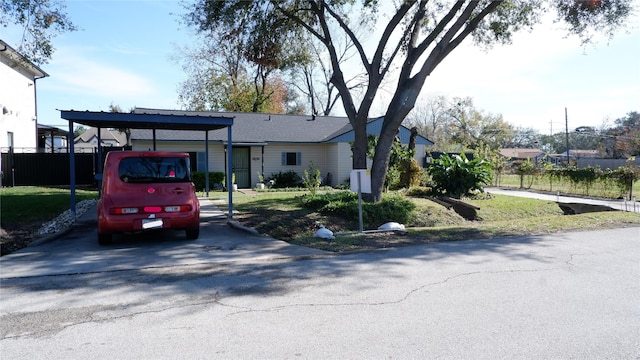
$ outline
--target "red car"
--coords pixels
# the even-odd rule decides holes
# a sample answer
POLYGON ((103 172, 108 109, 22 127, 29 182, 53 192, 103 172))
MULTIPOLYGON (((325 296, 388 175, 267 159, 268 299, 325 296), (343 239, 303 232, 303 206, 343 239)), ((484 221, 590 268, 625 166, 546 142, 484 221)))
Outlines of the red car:
POLYGON ((102 193, 98 205, 98 242, 103 245, 111 243, 113 233, 145 231, 155 229, 185 229, 187 239, 197 239, 199 235, 200 216, 200 206, 191 177, 189 155, 185 153, 146 151, 111 151, 106 156, 102 180, 102 193))

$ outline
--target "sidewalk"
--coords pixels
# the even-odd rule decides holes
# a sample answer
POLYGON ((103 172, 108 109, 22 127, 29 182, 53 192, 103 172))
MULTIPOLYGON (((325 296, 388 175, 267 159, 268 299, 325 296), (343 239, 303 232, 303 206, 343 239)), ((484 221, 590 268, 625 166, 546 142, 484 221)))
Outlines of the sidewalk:
POLYGON ((551 194, 528 190, 512 189, 506 188, 488 187, 484 190, 489 193, 537 199, 557 202, 558 203, 578 203, 582 204, 606 206, 612 209, 630 212, 640 213, 640 202, 636 201, 632 201, 612 199, 593 198, 567 195, 561 194, 551 194))

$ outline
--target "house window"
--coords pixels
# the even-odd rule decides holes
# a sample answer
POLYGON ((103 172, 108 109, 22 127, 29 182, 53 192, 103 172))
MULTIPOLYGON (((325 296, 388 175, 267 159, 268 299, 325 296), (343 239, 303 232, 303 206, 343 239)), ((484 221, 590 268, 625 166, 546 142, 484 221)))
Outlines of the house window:
POLYGON ((204 152, 197 152, 197 157, 196 155, 197 161, 197 171, 203 172, 206 171, 206 153, 204 152))
POLYGON ((301 153, 299 152, 283 152, 282 155, 282 165, 291 166, 301 165, 301 153))

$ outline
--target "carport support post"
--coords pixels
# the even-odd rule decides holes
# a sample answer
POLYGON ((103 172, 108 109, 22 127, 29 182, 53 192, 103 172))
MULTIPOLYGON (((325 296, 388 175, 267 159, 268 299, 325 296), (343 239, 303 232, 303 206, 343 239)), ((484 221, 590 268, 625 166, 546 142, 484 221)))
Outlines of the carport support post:
POLYGON ((205 182, 205 188, 206 196, 208 199, 209 195, 209 171, 208 167, 209 161, 209 138, 208 134, 209 134, 208 130, 206 131, 205 132, 205 182))
POLYGON ((97 174, 101 174, 95 179, 98 180, 98 197, 101 197, 102 173, 102 162, 101 164, 102 156, 101 134, 101 129, 99 126, 97 129, 98 143, 97 154, 98 157, 97 174))
POLYGON ((232 192, 233 192, 232 185, 232 127, 228 125, 228 135, 227 158, 227 177, 226 175, 228 194, 228 218, 230 221, 233 217, 233 213, 232 192))
POLYGON ((69 131, 68 135, 69 153, 69 164, 70 186, 70 209, 72 213, 73 218, 75 219, 76 213, 75 188, 75 155, 74 150, 73 127, 73 121, 69 120, 69 131))
POLYGON ((357 172, 358 193, 358 200, 359 220, 359 232, 363 234, 363 223, 362 204, 362 191, 361 187, 362 185, 361 176, 361 172, 357 172))

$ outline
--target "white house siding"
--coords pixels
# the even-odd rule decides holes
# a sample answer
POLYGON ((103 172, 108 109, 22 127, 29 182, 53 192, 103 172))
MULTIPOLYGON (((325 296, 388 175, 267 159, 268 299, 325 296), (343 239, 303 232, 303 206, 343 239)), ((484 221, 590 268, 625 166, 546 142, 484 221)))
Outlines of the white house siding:
POLYGON ((320 169, 322 175, 326 174, 327 165, 326 148, 327 144, 272 144, 265 145, 264 152, 264 159, 265 179, 269 179, 272 174, 280 172, 286 172, 292 170, 302 177, 305 171, 309 166, 311 162, 320 169), (301 153, 301 163, 298 165, 282 165, 282 152, 288 152, 301 153))
MULTIPOLYGON (((205 150, 205 146, 204 141, 184 142, 170 142, 158 141, 156 144, 156 150, 159 151, 184 152, 190 152, 203 153, 205 150)), ((210 172, 225 172, 225 158, 224 145, 220 143, 215 143, 209 142, 209 150, 208 167, 210 172)), ((132 150, 139 151, 143 151, 153 149, 153 142, 137 140, 133 143, 132 150)))
MULTIPOLYGON (((352 155, 350 143, 340 143, 306 144, 276 144, 272 143, 262 146, 250 146, 251 185, 258 182, 258 172, 263 172, 264 178, 269 179, 273 173, 284 172, 292 170, 302 177, 312 161, 320 169, 322 178, 326 180, 327 174, 331 173, 331 186, 347 183, 352 169, 352 155), (301 152, 301 165, 282 165, 282 152, 301 152)), ((225 146, 218 142, 209 142, 209 172, 225 172, 226 159, 225 146)), ((170 142, 158 141, 155 148, 159 151, 194 152, 204 152, 204 141, 183 142, 179 141, 170 142)), ((154 144, 150 141, 135 140, 133 150, 142 151, 152 149, 154 144)), ((422 166, 424 158, 425 145, 416 145, 416 159, 422 166)))
POLYGON ((9 133, 13 133, 13 145, 16 152, 28 151, 32 152, 37 146, 37 131, 35 99, 35 83, 33 74, 26 71, 20 66, 12 67, 9 60, 2 56, 0 56, 0 107, 0 147, 4 149, 11 145, 9 142, 9 133))
POLYGON ((423 167, 426 155, 425 145, 421 144, 416 144, 415 149, 415 154, 414 158, 415 158, 419 166, 423 167))
MULTIPOLYGON (((184 152, 195 152, 204 151, 204 142, 174 142, 156 141, 156 150, 159 151, 184 152)), ((132 150, 136 151, 140 151, 153 150, 153 141, 144 141, 138 140, 134 142, 133 141, 132 150)))
MULTIPOLYGON (((327 172, 331 173, 331 185, 334 186, 345 183, 349 178, 352 168, 353 163, 351 147, 349 143, 332 143, 329 153, 329 162, 327 172)), ((326 173, 322 175, 326 177, 326 173)))

